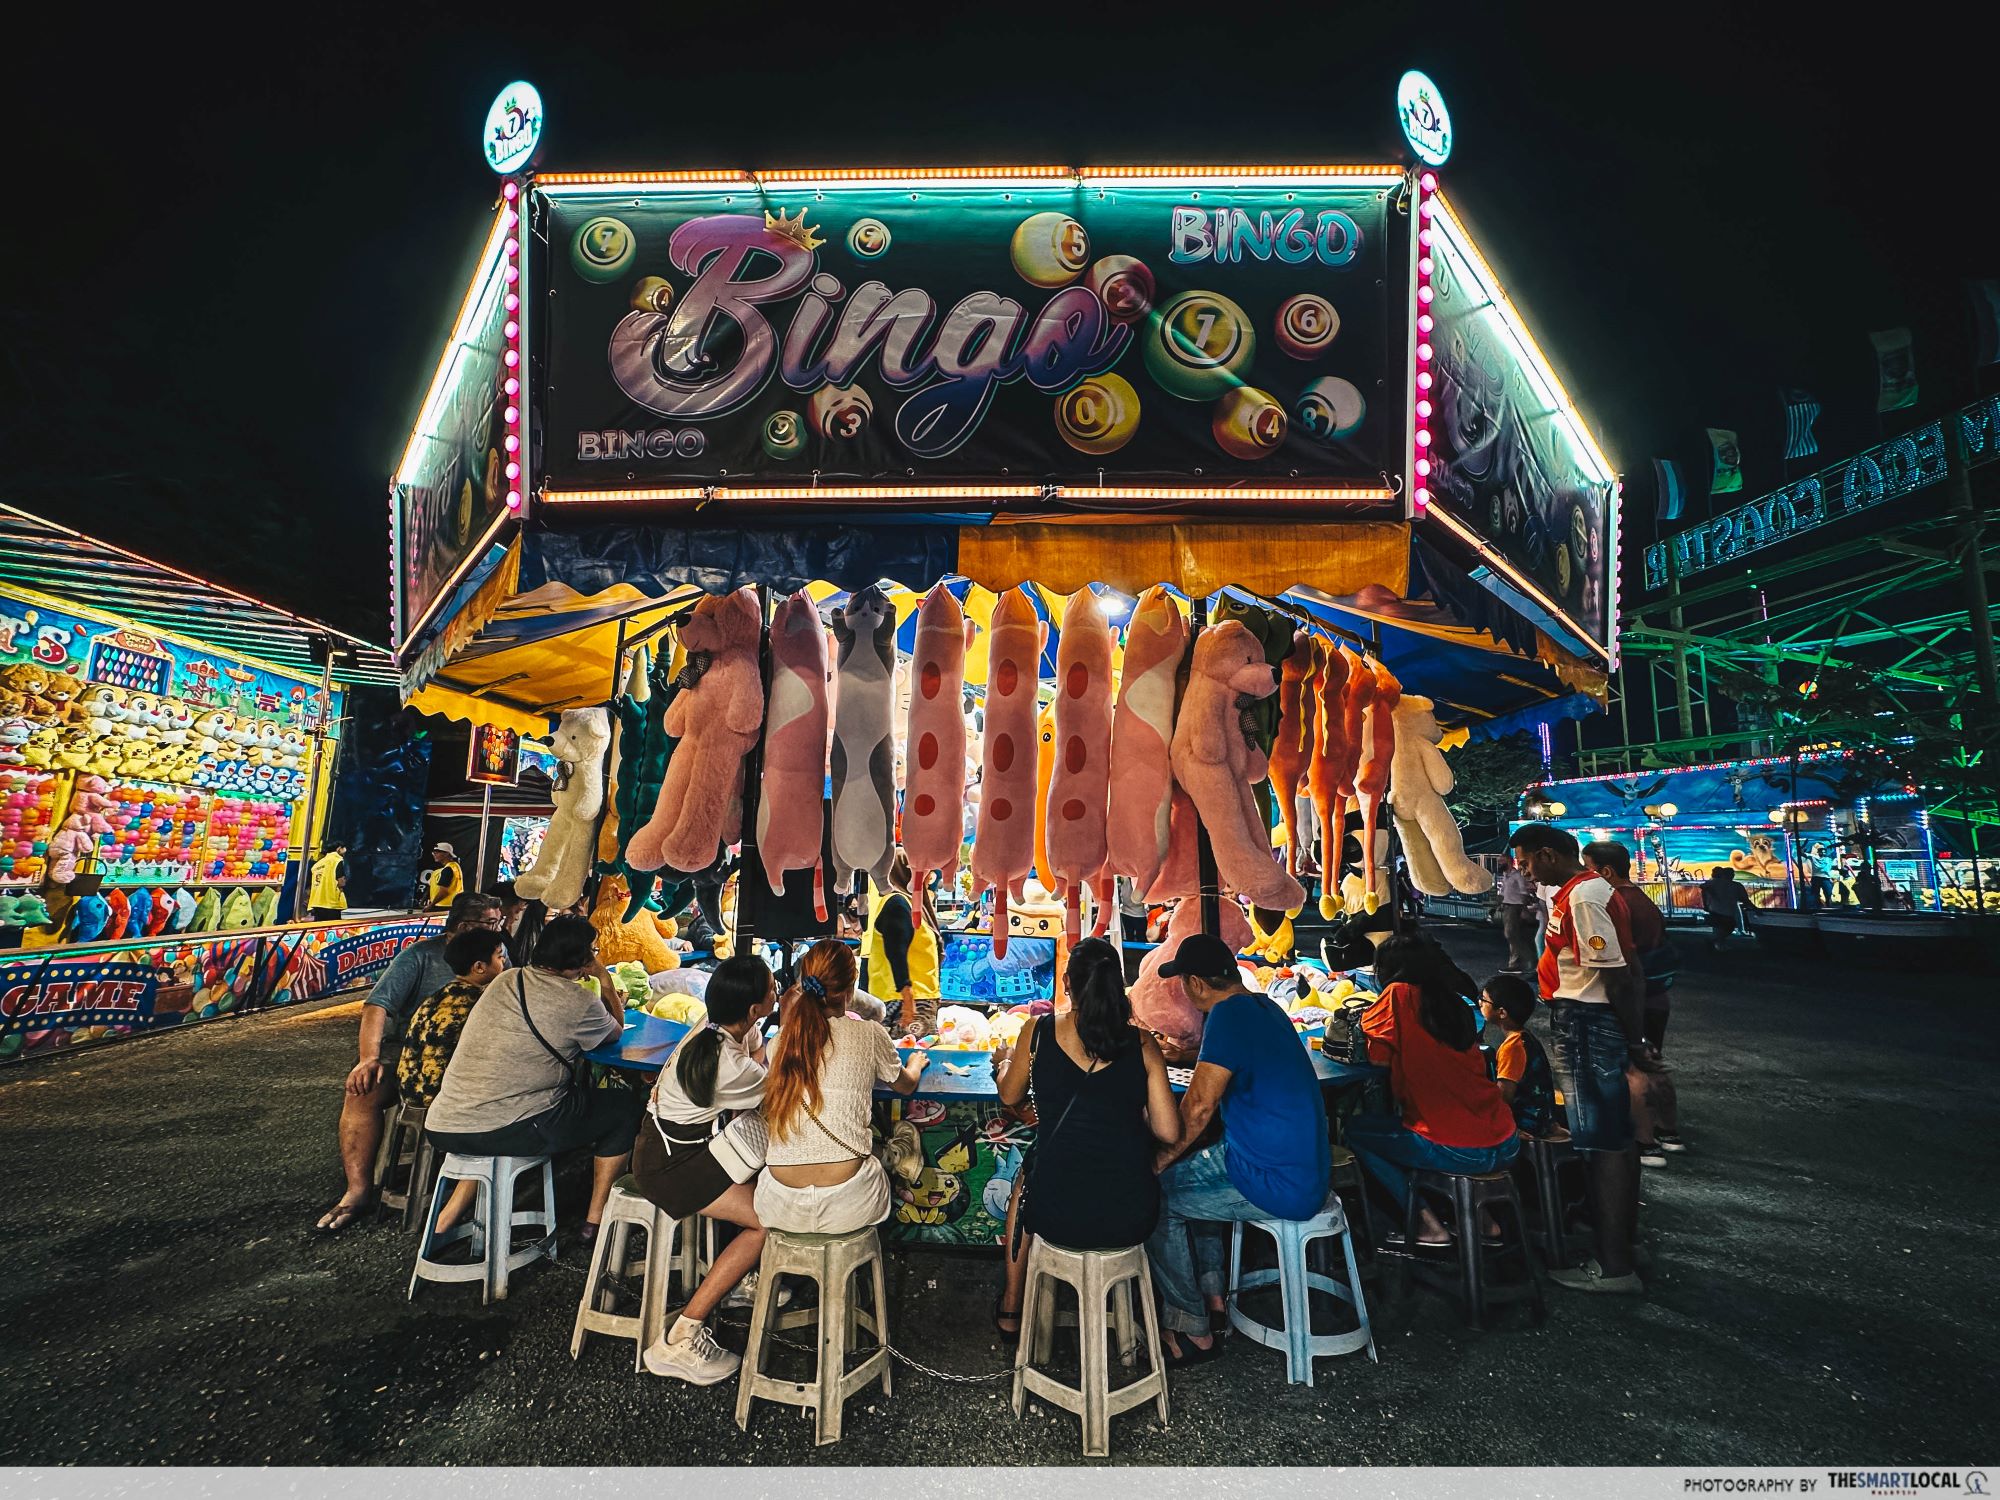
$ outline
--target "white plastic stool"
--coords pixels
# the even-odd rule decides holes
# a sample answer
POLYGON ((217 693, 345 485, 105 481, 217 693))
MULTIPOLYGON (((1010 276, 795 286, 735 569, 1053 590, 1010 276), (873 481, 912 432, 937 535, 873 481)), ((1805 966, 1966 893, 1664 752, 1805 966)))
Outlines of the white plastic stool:
POLYGON ((753 1401, 757 1398, 815 1410, 817 1446, 840 1440, 844 1401, 879 1378, 884 1396, 892 1394, 884 1270, 880 1242, 874 1228, 841 1235, 796 1234, 770 1230, 764 1244, 746 1354, 742 1364, 736 1407, 736 1425, 747 1432, 753 1401), (772 1332, 816 1323, 818 1331, 815 1377, 809 1382, 783 1381, 761 1372, 772 1332), (781 1312, 776 1304, 781 1276, 808 1276, 819 1285, 818 1307, 781 1312), (878 1348, 850 1373, 845 1362, 864 1328, 875 1336, 878 1348), (871 1274, 873 1313, 863 1313, 853 1291, 853 1282, 864 1269, 871 1274))
POLYGON ((510 1273, 543 1256, 555 1260, 554 1173, 550 1157, 483 1157, 446 1153, 433 1191, 407 1295, 412 1301, 420 1281, 457 1282, 480 1281, 483 1303, 506 1299, 510 1273), (436 1220, 449 1195, 449 1184, 467 1179, 478 1183, 474 1209, 466 1221, 441 1234, 436 1229, 436 1220), (519 1178, 540 1169, 543 1200, 538 1208, 523 1210, 514 1207, 519 1178), (435 1259, 435 1251, 469 1240, 474 1259, 461 1264, 435 1259), (512 1248, 512 1229, 525 1226, 545 1231, 536 1241, 520 1249, 512 1248))
POLYGON ((1081 1417, 1085 1457, 1108 1457, 1110 1417, 1154 1399, 1163 1424, 1169 1415, 1166 1373, 1149 1268, 1143 1245, 1113 1250, 1078 1251, 1058 1246, 1036 1237, 1028 1254, 1023 1302, 1023 1331, 1017 1347, 1012 1397, 1013 1414, 1020 1418, 1029 1391, 1081 1417), (1077 1289, 1080 1384, 1066 1386, 1033 1365, 1051 1353, 1055 1323, 1055 1284, 1060 1281, 1077 1289), (1149 1374, 1114 1389, 1109 1384, 1109 1344, 1115 1326, 1121 1365, 1135 1364, 1137 1340, 1131 1304, 1136 1285, 1151 1363, 1149 1374), (1111 1303, 1110 1322, 1107 1318, 1107 1296, 1111 1303))
POLYGON ((676 1221, 638 1192, 635 1179, 629 1175, 618 1178, 607 1203, 573 1326, 571 1356, 577 1360, 591 1332, 635 1340, 633 1369, 642 1369, 644 1350, 662 1337, 676 1242, 684 1222, 692 1229, 693 1221, 676 1221), (646 1236, 646 1254, 635 1262, 642 1278, 640 1305, 637 1316, 616 1315, 607 1309, 613 1294, 602 1284, 607 1275, 629 1277, 636 1259, 628 1254, 630 1233, 636 1225, 646 1236))
POLYGON ((1232 1225, 1231 1268, 1227 1308, 1231 1327, 1258 1344, 1287 1351, 1287 1383, 1313 1384, 1312 1361, 1318 1357, 1338 1355, 1366 1348, 1370 1358, 1379 1362, 1350 1232, 1338 1196, 1331 1193, 1321 1213, 1310 1219, 1237 1221, 1232 1225), (1314 1335, 1310 1330, 1310 1293, 1317 1290, 1353 1305, 1360 1327, 1347 1333, 1314 1335), (1347 1286, 1308 1269, 1307 1252, 1313 1241, 1338 1237, 1347 1263, 1347 1286), (1279 1326, 1264 1325, 1239 1309, 1239 1293, 1273 1285, 1279 1286, 1283 1321, 1279 1326), (1246 1225, 1270 1235, 1277 1248, 1277 1268, 1245 1273, 1242 1266, 1243 1232, 1246 1225))

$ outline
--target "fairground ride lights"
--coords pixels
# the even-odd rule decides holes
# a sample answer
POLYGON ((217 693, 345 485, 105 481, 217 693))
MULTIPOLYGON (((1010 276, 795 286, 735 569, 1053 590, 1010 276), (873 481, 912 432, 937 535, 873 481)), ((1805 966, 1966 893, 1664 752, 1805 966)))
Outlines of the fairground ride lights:
POLYGON ((1045 165, 941 168, 807 168, 753 171, 725 169, 706 170, 546 173, 534 178, 537 191, 554 196, 626 189, 707 189, 739 187, 755 191, 881 187, 948 190, 979 188, 1020 189, 1217 186, 1246 182, 1325 183, 1393 185, 1403 180, 1404 170, 1391 164, 1209 165, 1148 165, 1089 167, 1045 165))
POLYGON ((1300 499, 1327 499, 1359 502, 1392 500, 1396 493, 1387 487, 1299 487, 1293 488, 1068 486, 1056 484, 982 485, 929 484, 914 486, 814 486, 754 487, 720 485, 547 492, 539 502, 552 505, 623 504, 692 499, 727 500, 733 498, 750 500, 853 501, 900 499, 1050 499, 1148 501, 1210 500, 1273 501, 1300 499))

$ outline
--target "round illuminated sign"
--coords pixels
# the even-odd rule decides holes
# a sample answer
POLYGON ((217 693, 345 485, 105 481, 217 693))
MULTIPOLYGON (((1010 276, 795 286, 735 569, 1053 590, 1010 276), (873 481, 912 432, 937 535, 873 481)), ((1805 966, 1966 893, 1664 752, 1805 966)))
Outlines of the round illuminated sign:
POLYGON ((1412 69, 1403 75, 1398 85, 1397 112, 1402 131, 1412 151, 1421 162, 1432 167, 1442 166, 1449 157, 1453 143, 1451 119, 1440 90, 1426 74, 1412 69))
POLYGON ((497 95, 486 116, 483 146, 487 162, 496 173, 508 175, 525 167, 539 145, 543 122, 543 106, 538 90, 524 80, 510 84, 497 95))

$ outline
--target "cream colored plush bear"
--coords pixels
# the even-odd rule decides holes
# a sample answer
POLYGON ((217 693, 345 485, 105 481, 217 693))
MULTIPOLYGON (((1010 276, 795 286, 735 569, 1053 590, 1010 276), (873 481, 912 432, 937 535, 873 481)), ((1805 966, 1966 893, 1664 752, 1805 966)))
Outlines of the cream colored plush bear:
POLYGON ((1434 716, 1432 699, 1405 693, 1394 711, 1395 742, 1391 770, 1391 799, 1413 886, 1427 896, 1444 896, 1454 890, 1467 895, 1483 894, 1494 885, 1491 873, 1465 854, 1460 828, 1442 799, 1456 781, 1438 745, 1443 733, 1434 716))

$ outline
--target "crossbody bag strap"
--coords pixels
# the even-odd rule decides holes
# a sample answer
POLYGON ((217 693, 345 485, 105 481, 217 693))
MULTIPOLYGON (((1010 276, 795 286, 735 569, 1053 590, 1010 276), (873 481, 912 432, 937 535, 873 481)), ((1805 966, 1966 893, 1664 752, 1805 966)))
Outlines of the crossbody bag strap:
POLYGON ((866 1159, 874 1153, 858 1149, 830 1129, 810 1106, 805 1106, 805 1111, 808 1117, 826 1136, 851 1154, 858 1160, 866 1159))
POLYGON ((580 1056, 574 1063, 546 1040, 533 1021, 525 997, 525 976, 517 970, 516 977, 517 1004, 524 1022, 535 1039, 577 1086, 581 1086, 583 1079, 583 1060, 580 1056))

